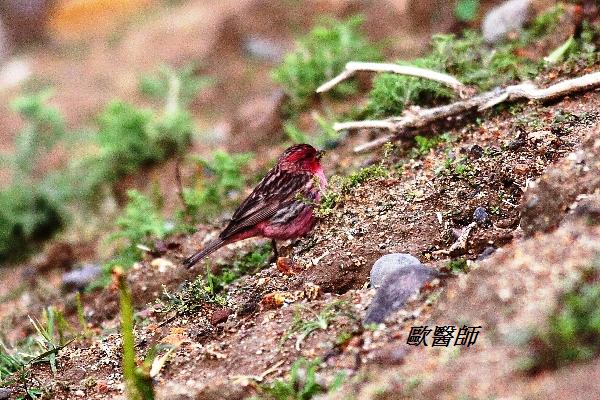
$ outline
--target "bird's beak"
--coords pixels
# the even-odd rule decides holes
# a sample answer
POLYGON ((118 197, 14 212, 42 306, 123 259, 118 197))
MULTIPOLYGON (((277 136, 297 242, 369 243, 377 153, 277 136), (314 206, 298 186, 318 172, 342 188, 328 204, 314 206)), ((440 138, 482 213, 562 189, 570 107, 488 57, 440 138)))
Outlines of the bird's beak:
POLYGON ((323 150, 321 150, 316 153, 316 158, 319 160, 324 156, 326 152, 323 150))

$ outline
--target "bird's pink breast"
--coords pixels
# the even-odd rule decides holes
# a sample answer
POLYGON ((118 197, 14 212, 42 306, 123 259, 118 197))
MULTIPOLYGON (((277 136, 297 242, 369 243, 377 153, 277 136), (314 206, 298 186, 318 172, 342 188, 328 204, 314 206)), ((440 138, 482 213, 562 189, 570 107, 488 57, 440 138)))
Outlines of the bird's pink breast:
POLYGON ((270 238, 281 240, 292 239, 306 234, 313 228, 316 222, 312 209, 307 208, 298 214, 298 216, 288 223, 282 225, 280 224, 273 224, 269 221, 265 221, 259 224, 258 227, 261 231, 263 236, 270 238))

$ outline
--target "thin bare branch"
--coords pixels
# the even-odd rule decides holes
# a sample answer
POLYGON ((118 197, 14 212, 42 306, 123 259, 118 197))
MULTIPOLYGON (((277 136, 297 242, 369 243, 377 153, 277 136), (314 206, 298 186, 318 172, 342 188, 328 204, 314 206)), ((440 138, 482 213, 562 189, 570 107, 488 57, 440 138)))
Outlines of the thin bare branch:
POLYGON ((481 111, 503 102, 512 102, 520 99, 539 100, 549 100, 554 99, 578 92, 591 90, 600 87, 600 72, 596 72, 563 81, 542 89, 529 82, 497 89, 446 105, 427 109, 423 109, 415 107, 405 111, 401 117, 394 117, 382 120, 353 121, 333 124, 335 130, 347 130, 371 128, 388 130, 392 133, 355 147, 354 152, 365 152, 380 146, 385 143, 399 138, 403 136, 412 136, 413 132, 408 130, 422 128, 432 123, 471 111, 481 111))
POLYGON ((448 249, 444 250, 439 250, 432 253, 438 255, 440 254, 445 255, 449 255, 458 249, 462 250, 466 249, 466 247, 470 233, 477 224, 475 221, 466 226, 463 230, 458 238, 457 238, 456 242, 451 245, 448 249))
POLYGON ((369 72, 385 72, 418 77, 435 81, 443 84, 451 88, 460 93, 465 86, 455 78, 449 75, 435 71, 412 66, 407 66, 395 64, 366 62, 348 62, 342 72, 331 80, 321 85, 315 92, 322 93, 330 90, 341 82, 353 76, 358 72, 366 71, 369 72))

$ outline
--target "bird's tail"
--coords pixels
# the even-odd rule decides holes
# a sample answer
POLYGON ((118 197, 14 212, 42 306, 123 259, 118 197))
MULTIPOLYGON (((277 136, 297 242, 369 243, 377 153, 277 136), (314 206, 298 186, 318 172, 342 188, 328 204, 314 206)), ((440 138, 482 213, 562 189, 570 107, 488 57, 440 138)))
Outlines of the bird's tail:
POLYGON ((193 254, 184 260, 183 263, 187 268, 190 268, 197 263, 202 259, 215 251, 221 247, 226 244, 226 241, 220 238, 217 238, 209 243, 201 250, 193 254))

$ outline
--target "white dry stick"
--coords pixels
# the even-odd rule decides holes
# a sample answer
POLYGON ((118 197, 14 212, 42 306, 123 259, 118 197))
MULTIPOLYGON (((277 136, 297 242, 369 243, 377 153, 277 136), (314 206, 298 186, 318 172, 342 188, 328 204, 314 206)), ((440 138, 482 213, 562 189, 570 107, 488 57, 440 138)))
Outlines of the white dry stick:
POLYGON ((341 82, 351 77, 357 73, 365 71, 370 72, 385 72, 413 76, 436 81, 445 85, 460 93, 465 86, 455 78, 449 75, 435 71, 412 66, 384 63, 362 62, 347 62, 344 70, 331 80, 321 85, 315 92, 322 93, 328 91, 341 82))
POLYGON ((435 256, 440 254, 444 255, 448 255, 459 249, 466 249, 468 238, 473 228, 477 225, 476 222, 471 222, 468 226, 464 228, 460 235, 457 239, 455 243, 454 243, 446 250, 439 250, 434 252, 435 256))
POLYGON ((373 120, 342 122, 334 124, 334 130, 349 130, 366 128, 385 129, 391 132, 372 141, 356 146, 354 151, 358 153, 368 151, 404 135, 413 136, 407 130, 422 128, 434 122, 475 110, 480 111, 490 108, 499 103, 521 99, 538 100, 547 100, 554 99, 578 92, 587 91, 600 87, 600 72, 594 72, 577 78, 569 79, 541 89, 529 82, 497 89, 446 105, 427 109, 413 108, 404 112, 402 116, 389 118, 384 120, 373 120))

